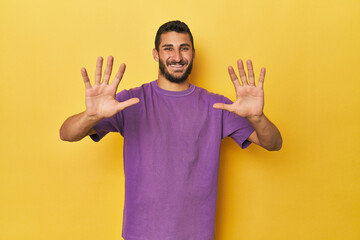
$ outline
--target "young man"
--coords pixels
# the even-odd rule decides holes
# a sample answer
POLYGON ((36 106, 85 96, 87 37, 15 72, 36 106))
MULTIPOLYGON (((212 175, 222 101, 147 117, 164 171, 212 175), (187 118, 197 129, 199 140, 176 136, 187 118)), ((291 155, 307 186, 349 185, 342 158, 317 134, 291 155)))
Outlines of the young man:
POLYGON ((61 139, 67 141, 77 141, 89 135, 94 141, 98 141, 109 132, 119 132, 124 138, 125 201, 124 206, 123 236, 125 240, 209 240, 214 238, 214 229, 217 193, 218 169, 221 139, 230 136, 244 149, 252 142, 268 150, 280 150, 282 143, 281 136, 277 128, 263 114, 264 97, 263 88, 265 69, 261 70, 258 86, 255 86, 254 74, 251 61, 247 61, 249 80, 247 80, 242 61, 238 60, 238 67, 242 84, 240 84, 233 68, 229 67, 229 74, 236 90, 237 100, 233 103, 223 96, 214 94, 190 84, 189 79, 195 54, 192 34, 185 23, 178 21, 172 21, 161 26, 157 32, 153 54, 155 60, 159 62, 158 80, 115 94, 125 70, 125 64, 121 65, 113 82, 109 84, 114 59, 109 57, 102 82, 101 73, 103 60, 100 56, 97 61, 95 83, 91 86, 86 70, 82 68, 82 74, 86 88, 86 110, 67 119, 59 131, 61 139))

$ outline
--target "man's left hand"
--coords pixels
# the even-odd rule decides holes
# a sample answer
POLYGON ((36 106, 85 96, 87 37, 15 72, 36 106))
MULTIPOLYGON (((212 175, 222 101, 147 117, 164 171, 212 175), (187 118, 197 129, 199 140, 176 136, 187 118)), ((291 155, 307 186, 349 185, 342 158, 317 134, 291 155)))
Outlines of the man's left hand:
POLYGON ((265 75, 265 68, 261 69, 258 86, 255 85, 255 79, 253 70, 253 66, 251 60, 247 60, 247 66, 249 77, 248 81, 244 68, 243 63, 240 58, 237 63, 240 77, 241 79, 241 85, 236 74, 232 66, 229 66, 228 71, 231 79, 235 88, 237 100, 232 104, 217 103, 213 105, 214 108, 226 110, 234 113, 242 117, 248 118, 249 120, 258 118, 263 115, 264 101, 264 95, 263 86, 265 75))

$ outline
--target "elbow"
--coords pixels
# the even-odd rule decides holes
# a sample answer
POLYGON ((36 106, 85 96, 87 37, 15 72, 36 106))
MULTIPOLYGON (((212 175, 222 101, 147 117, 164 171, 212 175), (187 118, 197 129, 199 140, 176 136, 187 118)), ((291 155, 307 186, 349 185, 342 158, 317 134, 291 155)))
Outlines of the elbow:
POLYGON ((277 151, 281 150, 282 146, 282 138, 280 137, 276 143, 271 146, 270 146, 266 148, 268 151, 277 151))
POLYGON ((60 138, 62 141, 70 141, 70 139, 68 139, 62 130, 61 128, 59 132, 60 138))
POLYGON ((73 142, 74 140, 75 139, 71 139, 63 128, 64 127, 61 127, 59 133, 60 138, 62 141, 73 142))
POLYGON ((269 151, 277 151, 281 150, 282 146, 282 143, 281 145, 269 148, 266 149, 269 151))
POLYGON ((59 133, 60 139, 63 141, 72 142, 76 142, 81 140, 87 135, 76 135, 72 133, 72 131, 63 127, 61 127, 59 133))
POLYGON ((281 136, 280 137, 276 139, 276 140, 271 143, 270 142, 266 144, 265 144, 260 145, 265 149, 269 151, 277 151, 281 150, 283 142, 281 136))

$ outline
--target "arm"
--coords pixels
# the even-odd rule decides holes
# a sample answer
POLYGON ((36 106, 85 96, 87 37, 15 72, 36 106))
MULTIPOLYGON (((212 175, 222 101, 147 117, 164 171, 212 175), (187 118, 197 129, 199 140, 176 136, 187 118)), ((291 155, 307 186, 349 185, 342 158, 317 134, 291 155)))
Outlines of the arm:
POLYGON ((92 118, 87 115, 85 111, 84 112, 74 115, 65 120, 63 124, 60 129, 60 136, 61 140, 66 141, 78 141, 89 135, 95 134, 96 132, 93 128, 99 120, 92 118))
POLYGON ((275 150, 280 150, 282 146, 282 139, 279 131, 275 125, 271 121, 267 119, 263 112, 264 104, 264 97, 263 84, 265 76, 265 68, 261 69, 259 81, 257 87, 255 84, 252 62, 248 59, 247 64, 249 76, 249 83, 247 79, 242 60, 238 60, 238 68, 242 84, 241 85, 232 67, 229 67, 228 72, 235 88, 237 99, 233 104, 216 103, 213 107, 219 109, 230 111, 242 117, 247 118, 254 128, 256 130, 249 136, 248 140, 270 151, 275 150))
POLYGON ((102 83, 101 81, 101 76, 103 59, 100 56, 97 61, 95 79, 94 85, 92 87, 85 68, 81 68, 82 75, 86 90, 86 110, 83 112, 72 116, 65 120, 60 129, 60 139, 66 141, 78 141, 88 135, 96 133, 93 128, 101 119, 110 117, 124 109, 139 102, 139 98, 132 98, 122 102, 118 102, 116 99, 116 91, 124 73, 125 69, 125 64, 121 65, 118 72, 115 77, 114 81, 109 85, 109 81, 113 64, 113 57, 109 56, 102 83))
POLYGON ((248 140, 270 151, 277 151, 281 149, 282 145, 282 138, 280 133, 276 126, 264 115, 254 119, 248 119, 250 123, 251 123, 255 130, 249 137, 248 140))

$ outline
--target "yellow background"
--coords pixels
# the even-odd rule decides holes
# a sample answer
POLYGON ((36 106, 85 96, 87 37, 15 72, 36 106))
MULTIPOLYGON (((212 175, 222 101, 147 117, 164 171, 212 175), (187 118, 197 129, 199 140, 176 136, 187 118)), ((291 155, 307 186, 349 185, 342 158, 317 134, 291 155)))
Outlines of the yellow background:
POLYGON ((265 83, 265 113, 281 130, 284 142, 281 152, 268 152, 254 145, 243 151, 230 138, 223 141, 220 167, 216 231, 216 240, 265 240, 360 239, 360 167, 359 160, 360 112, 360 72, 359 68, 360 44, 360 0, 333 0, 325 1, 303 0, 292 1, 287 0, 175 1, 84 1, 17 0, 0 2, 0 133, 0 240, 121 239, 124 182, 122 159, 122 137, 111 133, 97 145, 88 138, 78 143, 61 142, 58 131, 66 117, 84 110, 84 88, 80 72, 80 67, 86 67, 92 78, 97 56, 114 55, 116 68, 124 61, 128 66, 120 89, 135 87, 156 79, 158 64, 151 58, 156 29, 167 20, 179 19, 188 23, 194 35, 197 54, 191 79, 196 85, 227 96, 234 100, 235 94, 227 72, 227 65, 235 65, 238 58, 252 59, 257 76, 262 66, 267 68, 265 83))

